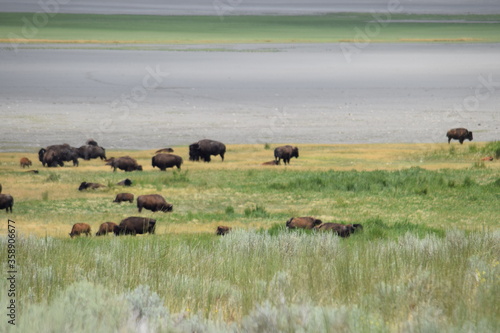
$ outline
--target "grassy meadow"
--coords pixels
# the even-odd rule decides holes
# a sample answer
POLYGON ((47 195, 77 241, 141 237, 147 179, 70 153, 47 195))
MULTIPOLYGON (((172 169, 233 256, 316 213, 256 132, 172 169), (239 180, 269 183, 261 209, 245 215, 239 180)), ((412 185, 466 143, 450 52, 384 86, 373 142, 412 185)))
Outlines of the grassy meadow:
POLYGON ((217 16, 214 10, 214 16, 169 16, 58 14, 49 16, 44 13, 0 13, 0 43, 82 43, 131 44, 135 43, 156 44, 209 44, 232 43, 321 43, 366 41, 377 42, 500 42, 500 15, 434 15, 382 14, 378 19, 371 14, 365 13, 340 13, 312 16, 217 16), (366 37, 357 32, 363 31, 366 37))
MULTIPOLYGON (((185 160, 181 170, 162 172, 151 167, 150 160, 155 151, 108 151, 107 156, 133 155, 144 168, 142 172, 114 172, 100 160, 80 161, 80 167, 42 168, 35 153, 0 153, 0 181, 4 192, 15 196, 13 214, 3 212, 0 234, 7 235, 7 217, 16 221, 16 232, 18 325, 6 331, 83 332, 296 332, 497 332, 500 328, 500 230, 500 147, 497 143, 446 144, 299 145, 300 157, 287 166, 263 166, 259 164, 273 159, 273 145, 229 145, 224 163, 216 156, 211 163, 188 162, 186 146, 173 147, 185 160), (118 221, 128 216, 148 216, 158 220, 156 235, 88 237, 69 239, 72 223, 85 222, 91 224, 94 234, 101 222, 118 221), (290 231, 283 226, 289 217, 311 215, 326 222, 361 223, 364 231, 345 239, 326 233, 290 231), (116 194, 129 191, 135 195, 159 193, 175 206, 172 213, 137 212, 135 204, 112 202, 116 194), (22 156, 30 157, 39 174, 28 173, 17 165, 22 156), (78 192, 81 181, 97 182, 107 185, 106 189, 78 192), (233 232, 223 237, 215 237, 215 227, 222 224, 233 227, 233 232), (126 177, 133 181, 133 187, 124 188, 115 184, 126 177), (484 156, 497 157, 492 161, 481 161, 484 156)), ((6 281, 0 288, 1 304, 8 304, 6 281)), ((0 241, 2 252, 7 253, 7 237, 1 236, 0 241)), ((0 259, 6 272, 5 254, 0 259)))

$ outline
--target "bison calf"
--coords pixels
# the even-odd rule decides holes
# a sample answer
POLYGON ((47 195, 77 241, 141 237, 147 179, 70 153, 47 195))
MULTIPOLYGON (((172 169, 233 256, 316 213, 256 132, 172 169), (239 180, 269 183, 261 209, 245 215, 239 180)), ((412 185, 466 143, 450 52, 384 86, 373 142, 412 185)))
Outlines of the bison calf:
POLYGON ((86 236, 89 236, 91 232, 91 226, 85 223, 77 223, 73 225, 73 226, 70 234, 69 234, 72 239, 74 236, 78 236, 82 234, 86 234, 86 236))
POLYGON ((120 193, 118 195, 117 193, 115 200, 112 202, 122 203, 120 202, 128 201, 133 204, 134 196, 132 193, 120 193))
POLYGON ((231 227, 223 226, 218 226, 216 231, 216 235, 225 235, 231 231, 232 229, 231 227))
POLYGON ((171 212, 173 209, 173 205, 166 202, 166 201, 161 195, 155 194, 150 195, 142 195, 137 198, 137 203, 138 211, 141 212, 143 208, 150 210, 154 212, 158 211, 167 212, 171 212))
POLYGON ((117 224, 113 222, 105 222, 101 224, 97 233, 96 232, 96 236, 98 236, 105 235, 109 233, 113 233, 115 229, 116 226, 117 228, 117 224))
POLYGON ((304 229, 312 229, 316 226, 321 224, 322 222, 321 220, 313 218, 314 217, 294 217, 289 219, 286 223, 286 227, 293 229, 299 228, 304 229))
POLYGON ((29 168, 32 164, 31 160, 27 159, 29 158, 23 157, 20 160, 20 166, 24 169, 26 167, 28 167, 29 168))
POLYGON ((117 235, 124 235, 131 234, 129 235, 143 234, 147 233, 154 234, 156 224, 156 220, 142 217, 128 217, 120 222, 119 226, 115 226, 113 232, 117 235))
POLYGON ((449 144, 452 139, 457 140, 462 144, 463 144, 464 140, 467 139, 470 141, 474 140, 473 139, 473 137, 472 132, 471 132, 464 128, 454 128, 456 129, 451 129, 447 132, 446 136, 448 137, 448 142, 449 144))

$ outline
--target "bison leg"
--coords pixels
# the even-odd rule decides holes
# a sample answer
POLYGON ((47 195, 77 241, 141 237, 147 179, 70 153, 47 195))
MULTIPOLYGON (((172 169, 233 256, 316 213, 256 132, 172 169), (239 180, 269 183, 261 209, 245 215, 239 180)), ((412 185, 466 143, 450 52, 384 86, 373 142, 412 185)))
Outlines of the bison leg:
POLYGON ((222 153, 220 155, 223 163, 224 160, 224 153, 222 153))

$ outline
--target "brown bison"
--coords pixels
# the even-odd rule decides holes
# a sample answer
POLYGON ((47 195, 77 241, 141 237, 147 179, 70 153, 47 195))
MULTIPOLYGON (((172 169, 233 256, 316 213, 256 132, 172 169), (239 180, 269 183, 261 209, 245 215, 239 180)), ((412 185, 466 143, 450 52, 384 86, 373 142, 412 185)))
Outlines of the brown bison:
POLYGON ((271 165, 279 165, 280 163, 279 161, 273 160, 271 161, 265 162, 260 165, 266 165, 264 166, 271 165))
POLYGON ((72 239, 74 236, 78 236, 82 234, 86 234, 86 236, 89 236, 91 233, 91 226, 85 223, 77 223, 73 225, 73 226, 70 234, 69 234, 72 239))
POLYGON ((211 162, 211 155, 215 156, 220 155, 223 162, 224 161, 224 157, 226 150, 226 146, 221 142, 216 141, 207 139, 204 139, 190 145, 189 148, 189 161, 198 161, 201 159, 205 162, 211 162))
POLYGON ((136 171, 141 171, 143 170, 142 166, 138 164, 136 160, 128 156, 124 156, 124 157, 115 158, 113 157, 108 160, 106 160, 106 165, 110 165, 113 169, 114 173, 115 172, 117 168, 126 172, 136 171))
POLYGON ((464 128, 454 128, 456 129, 451 129, 447 132, 446 136, 448 137, 448 142, 449 144, 452 139, 457 140, 462 144, 463 144, 464 140, 467 139, 470 141, 474 140, 473 139, 473 133, 464 128))
POLYGON ((31 160, 27 159, 29 158, 23 157, 20 159, 20 168, 21 166, 24 170, 24 168, 27 167, 29 168, 32 164, 31 160))
POLYGON ((94 183, 82 182, 80 185, 78 190, 81 191, 89 189, 95 189, 99 188, 106 187, 105 185, 97 183, 94 183))
POLYGON ((216 235, 225 235, 231 231, 232 229, 231 227, 225 226, 218 226, 216 231, 216 235))
POLYGON ((291 217, 286 223, 286 227, 290 228, 291 229, 299 228, 306 229, 312 229, 316 226, 322 224, 322 220, 316 219, 312 217, 291 217))
MULTIPOLYGON (((8 214, 9 210, 12 214, 12 209, 14 202, 14 200, 12 196, 8 194, 0 194, 0 210, 1 210, 5 209, 8 214)), ((0 193, 1 191, 1 185, 0 187, 0 193)))
POLYGON ((121 181, 117 183, 117 185, 122 186, 130 186, 132 185, 132 181, 130 179, 126 178, 126 179, 121 181))
POLYGON ((285 165, 290 163, 290 159, 293 157, 298 158, 299 156, 299 151, 297 147, 289 146, 291 145, 287 145, 285 146, 281 146, 276 148, 274 151, 275 160, 276 160, 278 164, 282 158, 285 165))
POLYGON ((167 212, 171 212, 173 209, 173 205, 166 202, 164 198, 160 195, 156 194, 152 194, 150 195, 142 195, 137 198, 137 203, 138 211, 141 212, 143 208, 154 212, 158 211, 167 212))
POLYGON ((160 149, 155 152, 155 154, 162 153, 171 153, 175 151, 171 148, 162 148, 164 149, 160 149))
POLYGON ((361 230, 363 229, 361 224, 350 224, 346 225, 337 223, 324 223, 314 228, 320 231, 332 231, 338 235, 338 236, 343 237, 343 238, 348 237, 357 230, 361 230))
POLYGON ((153 168, 158 167, 161 171, 165 171, 168 168, 173 168, 174 166, 178 169, 180 169, 183 162, 183 158, 177 155, 161 153, 156 155, 152 157, 152 164, 153 168))
POLYGON ((113 232, 117 235, 125 235, 130 234, 132 235, 148 233, 153 234, 155 233, 156 220, 148 218, 140 217, 128 217, 120 222, 120 224, 114 228, 113 232))
POLYGON ((79 156, 78 149, 67 144, 60 145, 55 145, 49 146, 45 148, 40 149, 38 153, 39 159, 43 166, 51 167, 64 166, 64 162, 73 161, 73 166, 78 166, 78 160, 79 156))
POLYGON ((79 157, 84 159, 85 160, 95 159, 100 158, 101 160, 105 160, 106 158, 105 149, 99 146, 95 145, 88 144, 78 148, 78 153, 79 157))
POLYGON ((121 193, 117 194, 115 200, 112 202, 122 203, 120 202, 128 201, 131 203, 133 203, 134 198, 134 194, 130 193, 121 193))
POLYGON ((97 233, 96 232, 96 236, 106 235, 106 234, 110 233, 114 233, 114 230, 116 226, 117 228, 117 224, 113 222, 105 222, 101 224, 97 233))

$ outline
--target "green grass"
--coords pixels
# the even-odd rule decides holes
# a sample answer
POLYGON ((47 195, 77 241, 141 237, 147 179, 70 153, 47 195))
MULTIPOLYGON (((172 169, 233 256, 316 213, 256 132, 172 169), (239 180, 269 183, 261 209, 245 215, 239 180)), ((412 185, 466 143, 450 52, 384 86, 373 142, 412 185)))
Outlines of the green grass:
MULTIPOLYGON (((9 38, 19 38, 37 42, 110 43, 191 44, 230 43, 318 43, 352 41, 361 37, 356 35, 357 29, 364 31, 368 25, 373 25, 374 18, 371 14, 353 13, 343 13, 315 16, 219 16, 167 16, 58 14, 48 19, 47 24, 33 29, 23 28, 25 21, 33 22, 34 13, 0 13, 0 39, 9 44, 9 38)), ((380 32, 369 36, 372 42, 500 42, 500 23, 481 23, 481 21, 500 21, 500 15, 423 15, 393 14, 390 20, 459 20, 472 21, 476 23, 429 23, 393 22, 380 27, 380 32)))

